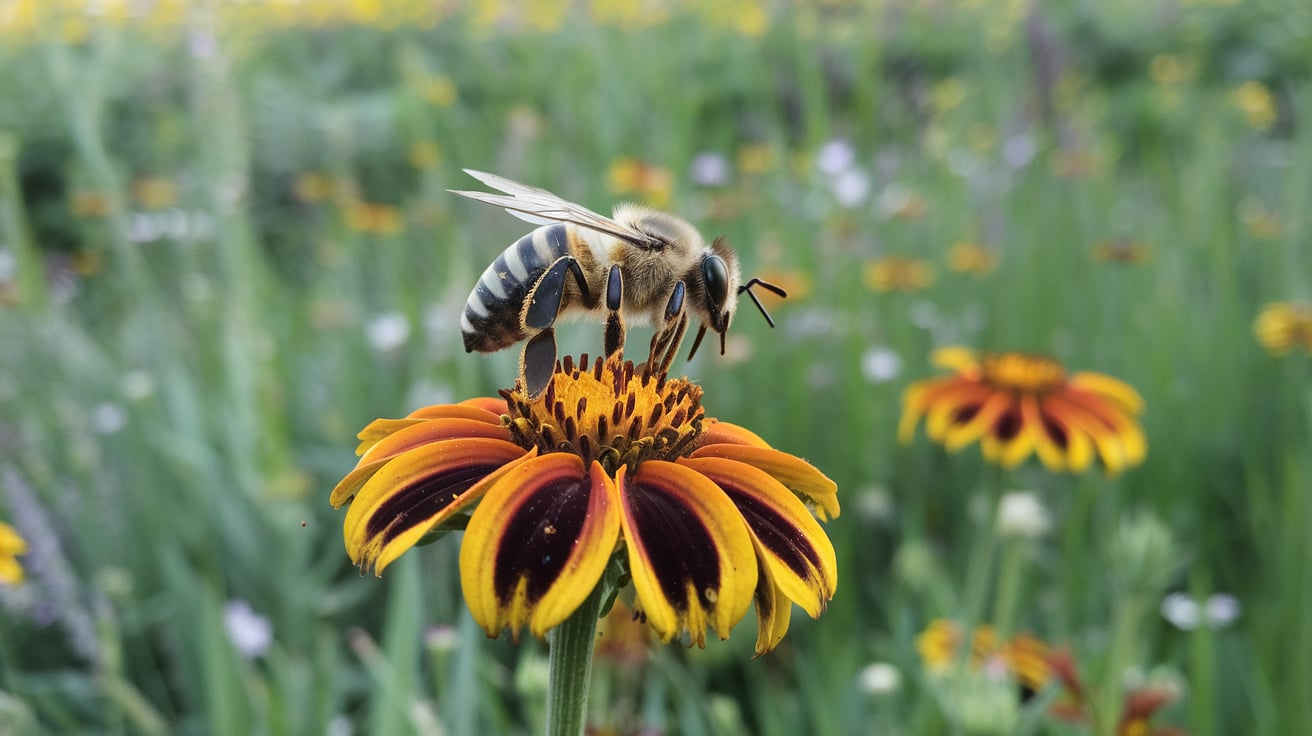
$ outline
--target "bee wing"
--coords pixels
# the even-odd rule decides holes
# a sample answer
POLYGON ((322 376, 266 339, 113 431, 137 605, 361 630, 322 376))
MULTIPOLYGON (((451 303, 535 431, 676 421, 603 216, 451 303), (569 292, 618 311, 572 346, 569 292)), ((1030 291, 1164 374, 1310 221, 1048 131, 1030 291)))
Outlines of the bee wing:
POLYGON ((465 169, 467 173, 488 186, 506 194, 457 190, 448 190, 458 195, 504 208, 511 214, 532 224, 546 224, 552 222, 570 223, 618 238, 645 250, 660 247, 664 244, 659 240, 615 221, 578 204, 567 201, 544 189, 527 185, 491 173, 465 169))

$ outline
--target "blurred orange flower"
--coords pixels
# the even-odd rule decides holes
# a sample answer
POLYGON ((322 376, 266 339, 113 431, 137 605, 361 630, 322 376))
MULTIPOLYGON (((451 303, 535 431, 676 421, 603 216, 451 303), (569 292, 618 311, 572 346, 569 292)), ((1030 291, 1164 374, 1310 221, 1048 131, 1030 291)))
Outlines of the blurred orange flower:
MULTIPOLYGON (((1051 673, 1047 660, 1050 651, 1045 643, 1030 634, 1018 634, 1007 641, 999 642, 996 629, 990 625, 980 625, 972 634, 968 665, 974 669, 998 667, 1008 673, 1031 695, 1043 690, 1051 679, 1051 673)), ((935 619, 916 639, 916 646, 926 667, 932 672, 944 670, 960 659, 961 633, 957 625, 945 619, 935 619)))
POLYGON ((903 394, 903 411, 898 430, 900 441, 909 443, 922 416, 926 418, 926 434, 952 452, 978 441, 985 460, 1009 468, 1017 465, 1032 454, 1037 454, 1045 467, 1054 472, 1084 472, 1096 457, 1110 475, 1142 462, 1146 455, 1146 439, 1137 417, 1145 409, 1142 397, 1128 384, 1100 373, 1082 372, 1068 376, 1064 367, 1053 359, 1013 352, 976 354, 965 347, 945 347, 934 352, 933 364, 954 371, 950 376, 923 380, 910 385, 903 394))
POLYGON ((356 202, 346 205, 344 211, 344 220, 348 228, 357 232, 384 235, 395 235, 404 230, 404 220, 400 211, 391 205, 375 203, 356 202))
POLYGON ((623 157, 616 160, 611 164, 608 177, 611 191, 620 194, 637 194, 647 203, 656 207, 664 207, 668 205, 672 194, 674 178, 671 172, 666 168, 646 163, 630 157, 623 157))
POLYGON ((885 293, 895 291, 913 292, 921 290, 932 284, 935 279, 934 266, 929 262, 922 259, 899 256, 890 256, 867 262, 863 270, 864 283, 870 288, 878 292, 885 293))

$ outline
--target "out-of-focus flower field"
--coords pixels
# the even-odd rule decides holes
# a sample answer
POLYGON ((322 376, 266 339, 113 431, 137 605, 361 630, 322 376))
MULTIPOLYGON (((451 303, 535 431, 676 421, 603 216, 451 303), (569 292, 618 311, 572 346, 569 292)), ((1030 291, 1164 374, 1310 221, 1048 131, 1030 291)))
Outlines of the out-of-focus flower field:
MULTIPOLYGON (((838 483, 843 514, 824 526, 838 551, 838 592, 816 621, 794 608, 789 634, 773 652, 754 659, 751 616, 724 642, 663 646, 621 614, 603 622, 589 718, 595 734, 1293 734, 1312 724, 1312 58, 1312 6, 1301 0, 1026 3, 1013 0, 421 2, 417 0, 0 0, 0 733, 474 734, 539 732, 546 684, 545 646, 531 637, 488 639, 466 610, 457 573, 458 534, 407 553, 379 579, 351 567, 328 491, 354 464, 355 433, 369 421, 510 386, 518 351, 466 355, 458 328, 466 297, 487 264, 530 226, 445 190, 477 188, 461 168, 498 172, 605 212, 626 199, 670 210, 735 245, 746 273, 786 287, 786 301, 760 291, 778 326, 774 330, 744 301, 725 346, 675 364, 703 387, 706 411, 808 459, 838 483), (993 352, 1007 381, 987 383, 993 352)), ((562 353, 601 350, 600 323, 562 325, 562 353)))

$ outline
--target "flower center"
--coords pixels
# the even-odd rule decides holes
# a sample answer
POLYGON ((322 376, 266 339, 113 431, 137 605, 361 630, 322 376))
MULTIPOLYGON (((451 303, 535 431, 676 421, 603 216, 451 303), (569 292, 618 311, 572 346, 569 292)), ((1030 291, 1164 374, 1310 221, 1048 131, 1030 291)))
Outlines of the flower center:
POLYGON ((507 402, 508 416, 503 418, 515 442, 526 449, 537 448, 540 453, 565 452, 577 454, 589 465, 594 458, 613 476, 619 467, 627 464, 632 472, 645 459, 674 459, 691 450, 702 428, 701 388, 684 379, 667 380, 616 356, 606 360, 598 356, 590 366, 586 353, 577 364, 567 355, 540 396, 532 400, 520 389, 500 391, 507 402))
POLYGON ((1062 385, 1066 379, 1066 372, 1061 364, 1051 359, 1016 353, 984 355, 981 360, 983 375, 983 380, 1000 389, 1039 394, 1047 392, 1062 385))

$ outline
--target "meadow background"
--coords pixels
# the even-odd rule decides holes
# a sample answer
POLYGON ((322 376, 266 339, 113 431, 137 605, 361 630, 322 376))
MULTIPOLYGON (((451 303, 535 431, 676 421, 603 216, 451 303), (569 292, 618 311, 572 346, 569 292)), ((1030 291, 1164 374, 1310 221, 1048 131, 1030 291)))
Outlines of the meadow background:
MULTIPOLYGON (((1264 303, 1312 297, 1312 7, 1301 0, 1034 3, 1009 0, 824 2, 581 0, 532 3, 395 0, 0 0, 0 516, 28 540, 24 583, 0 588, 0 733, 217 734, 533 733, 539 730, 546 670, 543 644, 486 639, 463 610, 453 536, 409 553, 379 580, 350 566, 327 492, 354 463, 354 433, 371 420, 508 386, 516 354, 465 355, 458 332, 460 309, 479 272, 527 228, 502 212, 446 193, 475 185, 460 168, 481 168, 545 187, 604 212, 625 198, 665 207, 736 244, 746 271, 787 285, 772 332, 748 305, 738 316, 724 359, 706 350, 684 369, 705 387, 707 413, 754 429, 776 446, 808 458, 838 482, 845 514, 826 525, 839 553, 839 592, 819 621, 799 614, 778 651, 753 660, 750 615, 728 642, 601 653, 591 706, 597 733, 1093 733, 1049 717, 1056 687, 1022 704, 1009 675, 963 664, 947 674, 925 665, 916 638, 935 618, 1001 625, 1070 650, 1098 700, 1116 707, 1125 690, 1148 682, 1173 694, 1152 722, 1198 734, 1295 734, 1312 722, 1312 365, 1306 352, 1271 356, 1251 330, 1264 303), (1051 475, 1032 460, 1011 472, 987 467, 974 446, 952 455, 923 439, 897 444, 901 390, 934 372, 928 354, 949 344, 1037 352, 1129 381, 1147 400, 1148 460, 1118 477, 1051 475), (983 515, 991 493, 1032 490, 1048 523, 1005 534, 983 515)), ((597 351, 601 328, 582 323, 564 329, 565 348, 597 351)))

